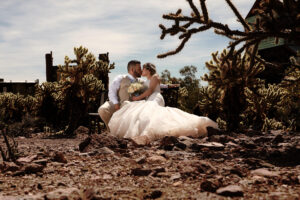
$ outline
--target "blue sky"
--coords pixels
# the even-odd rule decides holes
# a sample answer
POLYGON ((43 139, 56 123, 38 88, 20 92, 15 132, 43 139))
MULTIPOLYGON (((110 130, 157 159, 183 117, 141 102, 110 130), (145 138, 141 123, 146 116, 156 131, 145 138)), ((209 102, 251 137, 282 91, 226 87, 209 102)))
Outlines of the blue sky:
MULTIPOLYGON (((189 65, 197 66, 199 78, 205 71, 205 62, 210 60, 212 52, 224 50, 229 41, 224 37, 216 35, 211 31, 204 32, 196 35, 188 42, 181 53, 162 59, 156 59, 157 54, 176 48, 179 43, 178 37, 167 37, 161 41, 159 23, 168 24, 166 20, 162 20, 162 15, 171 12, 176 12, 178 8, 182 8, 184 14, 189 14, 191 11, 186 0, 153 0, 149 1, 135 0, 47 0, 10 0, 8 1, 0 1, 0 77, 8 81, 34 81, 39 78, 40 82, 45 82, 45 54, 53 51, 54 65, 63 64, 65 55, 74 58, 73 48, 81 45, 88 48, 96 57, 99 53, 109 52, 111 61, 115 63, 115 68, 110 75, 111 79, 121 73, 126 73, 127 62, 132 59, 137 59, 143 62, 153 62, 157 67, 159 72, 168 69, 172 75, 177 76, 180 68, 189 65)), ((234 28, 242 28, 239 24, 224 0, 206 0, 211 19, 225 23, 234 28)), ((243 16, 247 14, 255 0, 232 0, 243 16)), ((199 7, 199 0, 194 0, 195 4, 199 7)))

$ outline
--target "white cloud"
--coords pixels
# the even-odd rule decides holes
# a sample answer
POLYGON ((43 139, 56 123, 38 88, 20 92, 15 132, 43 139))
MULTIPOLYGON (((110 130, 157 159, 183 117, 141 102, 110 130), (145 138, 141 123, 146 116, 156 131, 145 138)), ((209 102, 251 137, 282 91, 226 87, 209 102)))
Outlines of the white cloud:
MULTIPOLYGON (((110 58, 117 66, 114 73, 120 73, 130 59, 138 59, 142 61, 151 61, 159 65, 165 66, 171 69, 178 68, 187 65, 202 65, 212 52, 226 47, 227 41, 211 32, 207 32, 196 35, 188 42, 182 52, 177 55, 160 60, 156 59, 157 54, 176 48, 180 41, 175 37, 167 37, 164 41, 159 40, 160 30, 157 25, 169 23, 162 19, 161 15, 171 12, 176 12, 178 8, 182 8, 184 14, 189 14, 191 10, 186 0, 155 0, 151 1, 129 0, 125 1, 121 0, 108 1, 102 0, 67 0, 63 1, 57 0, 30 0, 24 1, 20 0, 0 1, 0 78, 5 78, 5 80, 22 81, 26 80, 33 81, 38 78, 45 82, 45 61, 44 54, 53 51, 54 59, 54 64, 63 64, 63 59, 65 55, 73 57, 73 47, 81 45, 85 46, 96 55, 103 52, 110 52, 110 58)), ((228 6, 224 4, 225 0, 206 1, 212 19, 230 24, 234 27, 239 26, 228 6)), ((241 11, 244 17, 254 2, 243 0, 232 0, 241 11)), ((195 4, 199 7, 199 1, 194 0, 195 4)))

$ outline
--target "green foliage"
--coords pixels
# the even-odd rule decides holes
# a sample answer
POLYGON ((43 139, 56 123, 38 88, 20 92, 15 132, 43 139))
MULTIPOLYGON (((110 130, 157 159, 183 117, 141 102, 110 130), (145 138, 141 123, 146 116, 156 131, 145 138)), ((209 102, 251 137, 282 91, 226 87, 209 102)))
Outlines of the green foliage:
POLYGON ((199 99, 198 103, 199 113, 197 113, 198 115, 207 116, 212 119, 215 120, 218 118, 224 118, 224 116, 222 116, 222 105, 220 100, 220 96, 221 92, 217 89, 216 89, 211 86, 208 86, 204 87, 200 87, 199 92, 199 99))
MULTIPOLYGON (((179 90, 178 91, 178 107, 183 110, 191 113, 193 110, 199 99, 199 93, 200 79, 197 79, 196 76, 197 68, 194 66, 186 66, 179 70, 182 77, 183 78, 178 78, 172 77, 170 72, 167 70, 163 71, 161 75, 161 79, 162 83, 169 84, 179 84, 180 86, 179 90)), ((169 96, 173 96, 171 95, 166 95, 169 96)))
POLYGON ((66 122, 65 122, 64 118, 66 118, 68 112, 66 108, 65 101, 65 96, 62 95, 61 88, 60 90, 61 86, 58 82, 45 82, 36 87, 36 91, 35 96, 38 101, 38 110, 37 115, 45 119, 45 123, 48 124, 52 124, 54 127, 59 128, 64 127, 66 122))
POLYGON ((244 92, 245 87, 251 89, 249 90, 254 90, 262 84, 262 81, 256 77, 260 72, 264 70, 264 66, 260 61, 255 61, 254 57, 250 53, 249 49, 243 56, 234 52, 232 56, 228 51, 224 50, 218 57, 218 52, 212 54, 213 59, 209 62, 206 62, 206 66, 209 70, 209 74, 205 74, 202 78, 204 81, 208 81, 208 84, 213 87, 215 91, 220 91, 220 100, 227 124, 227 129, 232 130, 239 128, 240 117, 239 116, 245 108, 246 102, 244 92))
POLYGON ((161 77, 161 82, 165 84, 178 84, 179 82, 180 81, 176 78, 171 76, 171 75, 170 71, 166 70, 164 70, 161 74, 160 79, 161 77))
POLYGON ((0 120, 4 122, 5 123, 11 123, 17 121, 21 121, 23 116, 27 113, 28 113, 32 114, 36 112, 37 107, 36 106, 37 101, 34 97, 30 96, 24 97, 23 95, 10 93, 3 93, 1 94, 0 95, 0 120))
POLYGON ((180 96, 179 101, 180 108, 188 112, 193 112, 193 110, 195 106, 199 99, 199 94, 200 80, 196 78, 197 67, 193 66, 186 66, 179 70, 182 77, 184 78, 179 79, 180 86, 182 87, 181 91, 179 92, 180 96), (185 88, 185 91, 183 91, 183 88, 185 88), (185 97, 189 96, 188 97, 188 98, 185 97))
POLYGON ((74 130, 78 127, 79 123, 87 112, 90 104, 97 103, 96 101, 100 95, 101 92, 105 90, 105 85, 96 77, 102 75, 108 76, 108 71, 114 68, 114 64, 110 64, 106 62, 100 61, 96 61, 94 55, 88 52, 88 49, 81 47, 77 48, 74 48, 74 53, 76 58, 72 61, 67 55, 65 58, 65 63, 63 66, 59 66, 58 72, 60 73, 61 79, 59 83, 61 87, 60 88, 61 95, 64 97, 64 104, 66 105, 66 109, 69 111, 68 124, 66 131, 65 131, 67 135, 72 135, 74 130))
POLYGON ((298 66, 297 62, 294 62, 292 66, 287 69, 286 70, 286 75, 279 85, 280 87, 285 88, 288 94, 288 98, 290 99, 290 106, 289 104, 290 112, 288 117, 287 115, 288 120, 286 120, 288 123, 288 127, 291 129, 296 130, 300 130, 300 79, 300 73, 299 64, 298 66))
POLYGON ((290 108, 291 102, 288 93, 285 89, 278 86, 274 84, 273 85, 269 84, 267 88, 263 86, 254 92, 247 88, 245 88, 245 93, 246 99, 248 104, 246 108, 245 113, 248 119, 252 119, 255 129, 264 130, 268 128, 276 129, 278 128, 282 128, 283 126, 281 122, 285 121, 291 110, 290 108), (274 120, 277 119, 277 121, 274 120))

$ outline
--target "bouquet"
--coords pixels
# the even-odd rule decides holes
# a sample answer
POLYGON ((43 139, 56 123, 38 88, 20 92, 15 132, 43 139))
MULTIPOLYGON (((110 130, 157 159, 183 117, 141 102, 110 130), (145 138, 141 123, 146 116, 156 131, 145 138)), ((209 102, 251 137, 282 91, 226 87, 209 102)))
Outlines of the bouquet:
POLYGON ((131 84, 128 88, 128 92, 131 98, 133 96, 138 96, 142 94, 146 89, 146 86, 142 83, 144 82, 139 81, 137 82, 131 83, 131 84))

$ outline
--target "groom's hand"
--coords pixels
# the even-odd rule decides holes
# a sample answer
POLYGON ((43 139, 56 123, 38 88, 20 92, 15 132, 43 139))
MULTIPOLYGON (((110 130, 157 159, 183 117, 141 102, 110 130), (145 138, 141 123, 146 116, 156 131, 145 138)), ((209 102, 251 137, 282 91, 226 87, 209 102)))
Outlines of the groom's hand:
POLYGON ((115 110, 119 110, 120 109, 120 105, 118 104, 114 104, 115 110))

